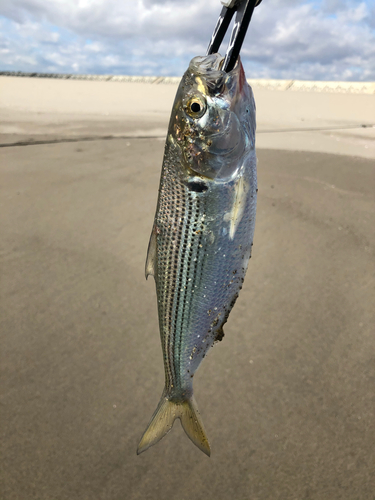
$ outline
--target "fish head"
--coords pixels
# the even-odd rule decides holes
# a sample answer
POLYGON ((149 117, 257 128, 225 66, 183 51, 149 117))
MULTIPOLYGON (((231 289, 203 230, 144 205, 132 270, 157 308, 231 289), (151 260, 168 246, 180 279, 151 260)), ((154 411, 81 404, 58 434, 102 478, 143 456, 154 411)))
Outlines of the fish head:
POLYGON ((254 148, 255 126, 255 106, 252 92, 246 81, 244 72, 240 59, 232 71, 227 73, 221 70, 224 58, 218 54, 214 54, 207 56, 200 56, 193 58, 181 81, 176 97, 171 119, 169 134, 172 141, 180 149, 182 160, 182 168, 196 175, 218 181, 225 181, 235 178, 242 165, 241 160, 249 149, 254 148))

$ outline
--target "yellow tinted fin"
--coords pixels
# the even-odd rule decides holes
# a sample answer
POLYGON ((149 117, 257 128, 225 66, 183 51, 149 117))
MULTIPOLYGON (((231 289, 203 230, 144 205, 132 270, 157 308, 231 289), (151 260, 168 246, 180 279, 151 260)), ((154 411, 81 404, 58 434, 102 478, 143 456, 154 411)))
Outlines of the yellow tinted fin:
POLYGON ((210 447, 200 415, 194 396, 193 395, 190 399, 181 404, 181 412, 180 417, 181 423, 187 435, 196 446, 203 452, 208 456, 210 456, 210 447))
POLYGON ((142 437, 137 450, 138 455, 162 439, 171 429, 175 420, 179 417, 186 433, 193 443, 202 451, 210 457, 210 448, 203 425, 194 397, 179 403, 169 400, 164 393, 148 427, 142 437))
POLYGON ((147 255, 145 267, 145 273, 146 281, 149 275, 155 276, 156 259, 156 246, 157 242, 156 235, 156 227, 154 226, 150 237, 147 255))

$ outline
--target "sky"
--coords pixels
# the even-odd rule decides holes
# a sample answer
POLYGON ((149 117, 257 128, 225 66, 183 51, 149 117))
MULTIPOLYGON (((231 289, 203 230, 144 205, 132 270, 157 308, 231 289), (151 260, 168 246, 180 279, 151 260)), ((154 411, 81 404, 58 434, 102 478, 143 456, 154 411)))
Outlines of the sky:
MULTIPOLYGON (((0 0, 0 71, 13 71, 65 73, 179 76, 186 70, 191 57, 204 54, 221 9, 220 0, 0 0)), ((375 0, 264 0, 255 10, 241 53, 247 78, 264 78, 316 80, 375 81, 375 0)), ((227 46, 224 42, 220 51, 224 55, 227 46)))

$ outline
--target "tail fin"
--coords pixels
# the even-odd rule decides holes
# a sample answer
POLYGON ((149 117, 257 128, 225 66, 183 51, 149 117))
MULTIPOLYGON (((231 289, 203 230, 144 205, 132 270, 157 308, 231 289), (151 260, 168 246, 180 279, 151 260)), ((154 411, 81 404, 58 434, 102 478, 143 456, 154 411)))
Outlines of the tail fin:
POLYGON ((175 420, 179 418, 184 429, 187 435, 196 446, 208 456, 210 456, 210 448, 196 402, 193 396, 191 398, 181 402, 169 401, 164 392, 149 425, 144 433, 138 446, 137 453, 138 455, 162 439, 171 429, 175 420))

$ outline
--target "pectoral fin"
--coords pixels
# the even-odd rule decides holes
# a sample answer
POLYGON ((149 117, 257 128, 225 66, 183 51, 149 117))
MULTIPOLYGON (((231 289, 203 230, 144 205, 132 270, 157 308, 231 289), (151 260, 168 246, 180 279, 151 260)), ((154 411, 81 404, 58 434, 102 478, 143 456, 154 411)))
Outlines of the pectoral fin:
POLYGON ((242 175, 235 186, 234 196, 232 210, 230 214, 230 224, 229 233, 230 239, 234 240, 235 233, 238 226, 241 220, 243 215, 246 202, 247 193, 249 189, 249 187, 246 181, 242 175))
POLYGON ((156 262, 156 246, 157 242, 156 233, 156 229, 155 225, 154 225, 150 238, 149 243, 146 261, 145 268, 145 273, 146 281, 149 275, 155 276, 156 262))

